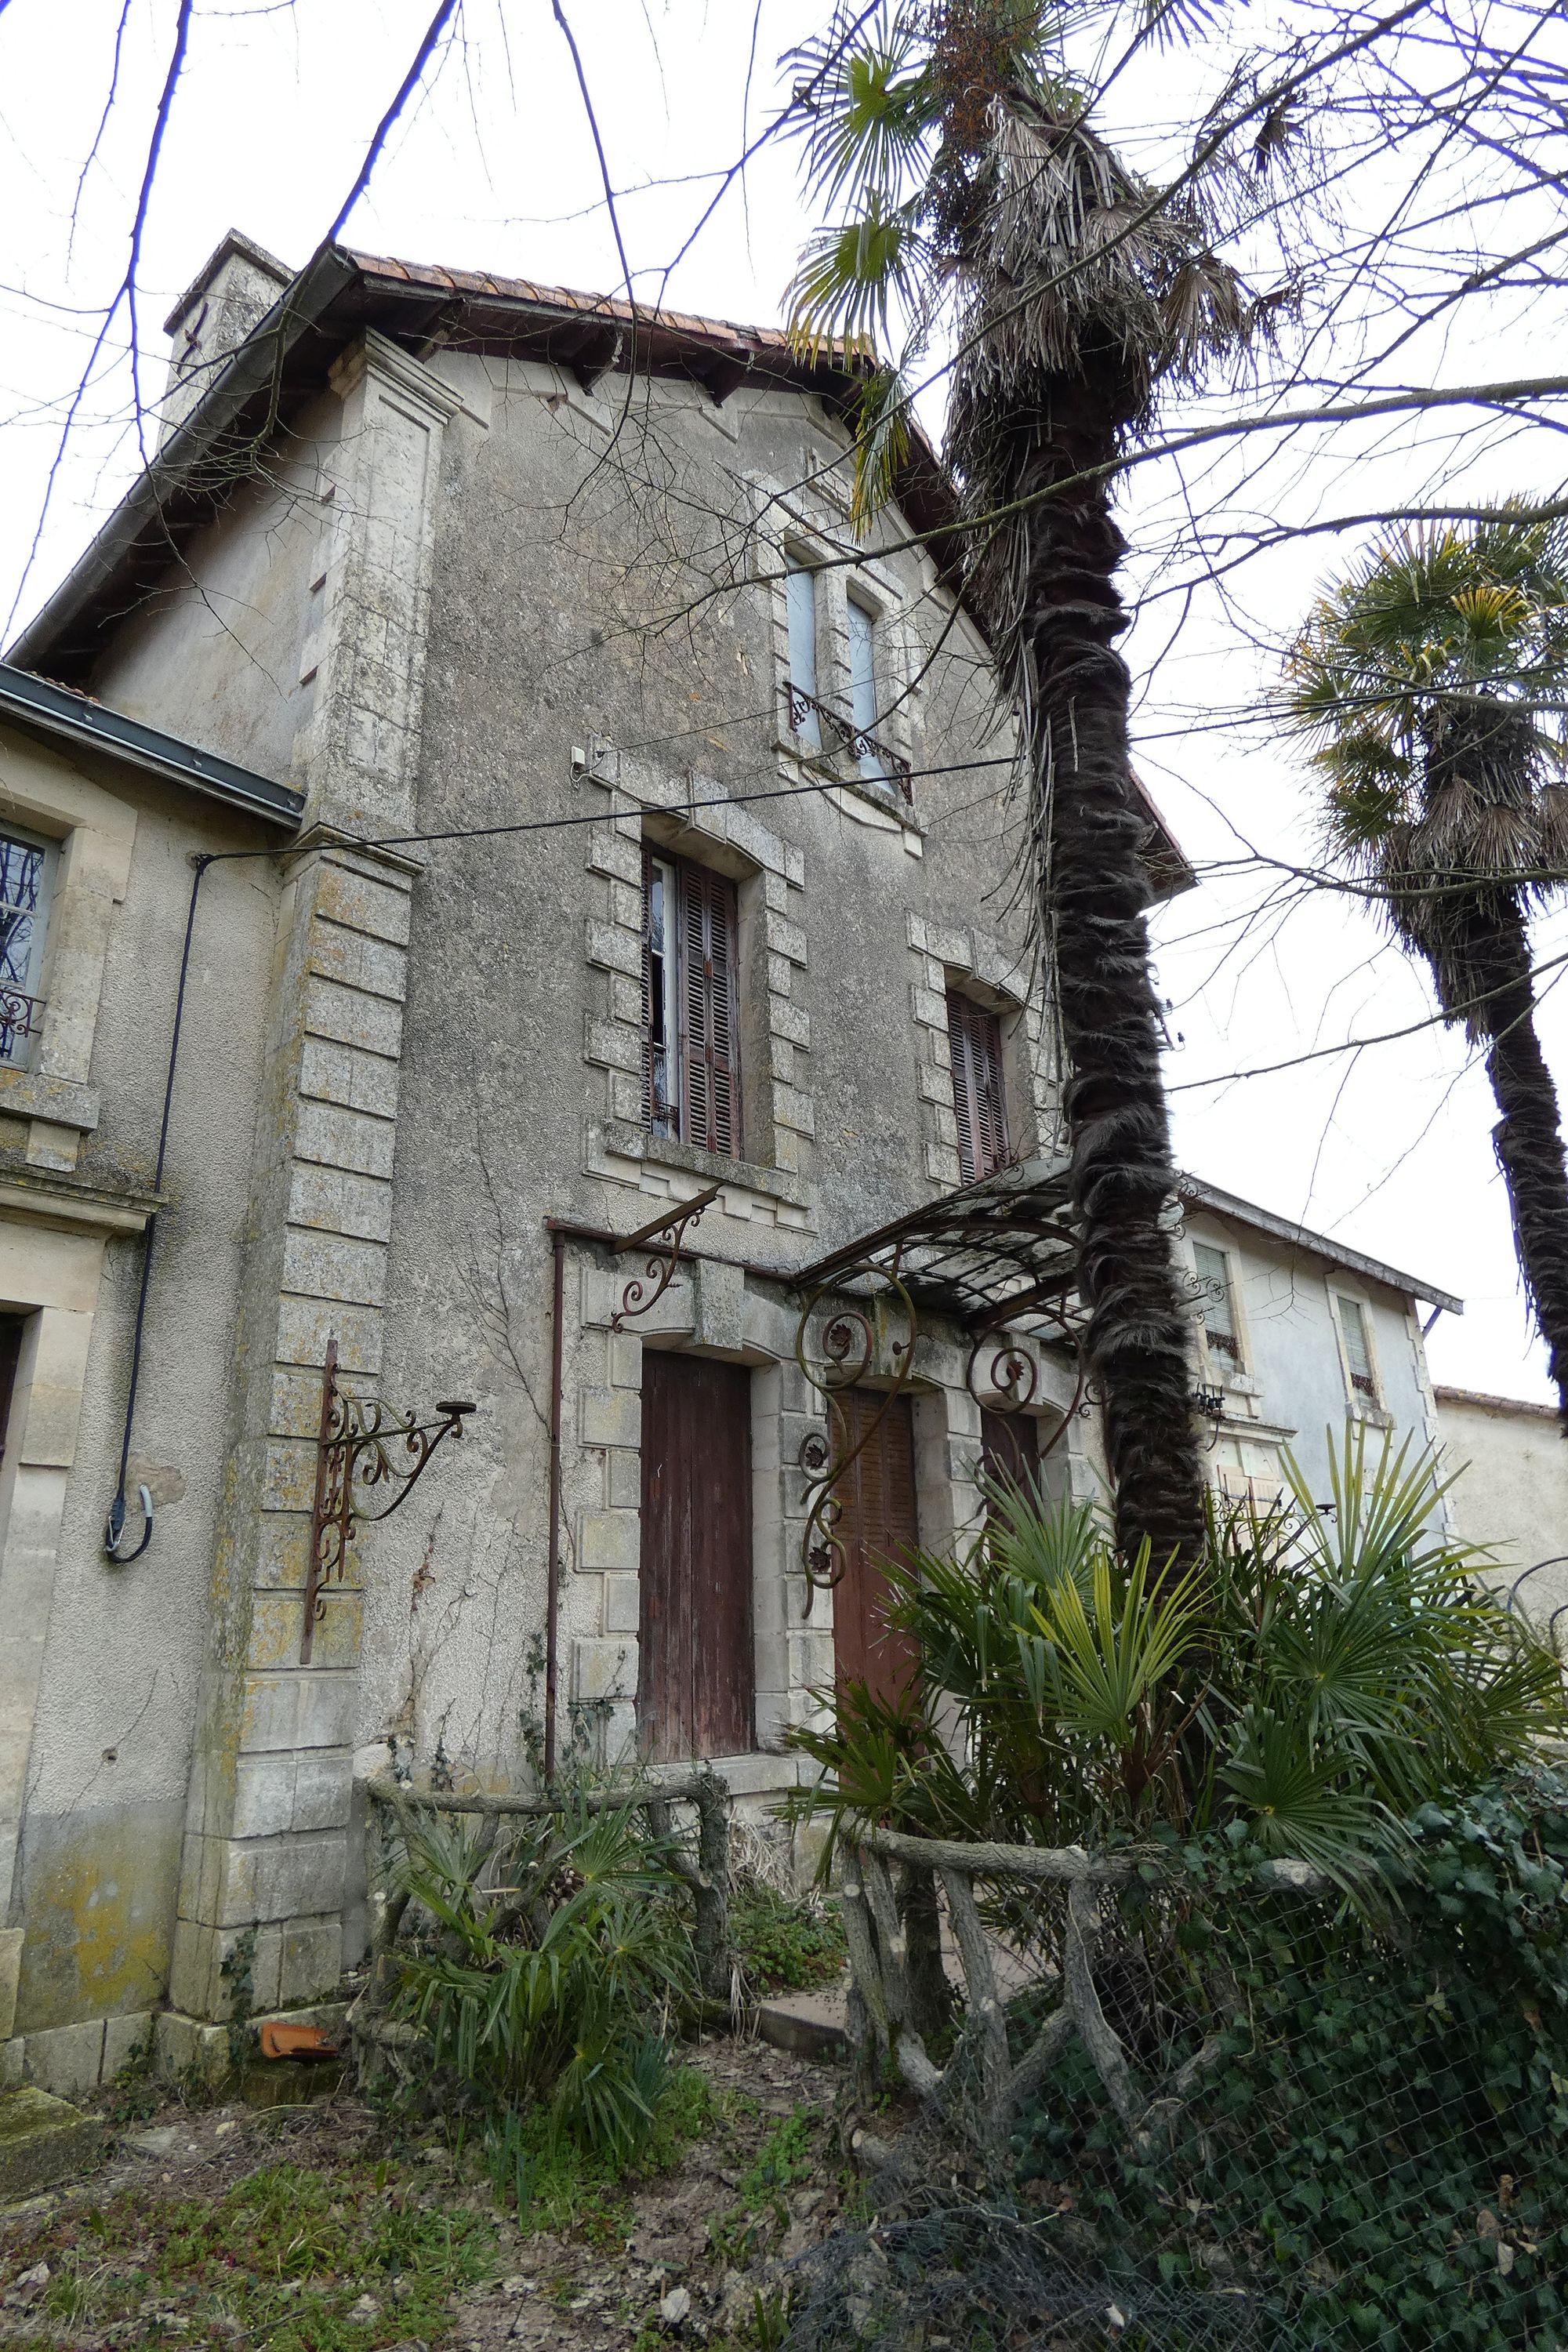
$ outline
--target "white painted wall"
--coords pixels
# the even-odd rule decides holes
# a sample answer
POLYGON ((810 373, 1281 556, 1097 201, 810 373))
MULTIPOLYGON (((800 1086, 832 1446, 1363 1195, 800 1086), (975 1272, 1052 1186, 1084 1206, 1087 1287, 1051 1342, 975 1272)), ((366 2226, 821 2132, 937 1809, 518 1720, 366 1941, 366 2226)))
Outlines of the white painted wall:
POLYGON ((1568 1562, 1556 1557, 1568 1551, 1568 1454, 1556 1412, 1548 1406, 1445 1387, 1435 1391, 1447 1469, 1458 1476, 1451 1501, 1454 1516, 1463 1538, 1493 1550, 1500 1577, 1510 1582, 1538 1563, 1552 1562, 1521 1588, 1521 1599, 1539 1623, 1568 1602, 1568 1562))

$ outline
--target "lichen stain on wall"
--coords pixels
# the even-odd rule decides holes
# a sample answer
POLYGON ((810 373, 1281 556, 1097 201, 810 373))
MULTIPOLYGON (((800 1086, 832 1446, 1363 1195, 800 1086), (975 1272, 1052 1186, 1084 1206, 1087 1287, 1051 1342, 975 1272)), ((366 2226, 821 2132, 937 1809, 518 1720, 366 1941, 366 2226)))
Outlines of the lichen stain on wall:
POLYGON ((183 1805, 122 1807, 45 1820, 28 1838, 23 1855, 27 1934, 23 1948, 16 2032, 37 2032, 90 2017, 122 2014, 147 2008, 161 1999, 166 1986, 180 1857, 183 1805))

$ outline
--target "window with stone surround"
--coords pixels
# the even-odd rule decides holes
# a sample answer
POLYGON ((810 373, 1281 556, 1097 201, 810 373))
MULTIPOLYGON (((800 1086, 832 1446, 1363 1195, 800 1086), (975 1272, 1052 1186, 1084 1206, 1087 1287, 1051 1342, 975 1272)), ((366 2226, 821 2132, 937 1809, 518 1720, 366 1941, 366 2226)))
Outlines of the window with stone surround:
POLYGON ((787 688, 789 726, 803 749, 818 753, 823 749, 819 714, 816 707, 818 695, 817 636, 818 625, 816 573, 806 558, 793 551, 786 554, 785 598, 789 669, 787 688))
POLYGON ((889 781, 885 755, 875 739, 879 719, 878 676, 879 665, 878 614, 863 597, 851 591, 847 600, 849 702, 854 727, 864 740, 858 761, 862 780, 882 784, 889 781))
POLYGON ((735 886, 727 877, 668 854, 650 843, 643 847, 644 948, 643 960, 644 1117, 650 1132, 733 1159, 742 1154, 738 984, 739 931, 735 886))
POLYGON ((953 1102, 961 1181, 967 1183, 989 1175, 1009 1163, 1010 1152, 1001 1029, 999 1017, 960 991, 949 987, 946 998, 953 1102))
POLYGON ((1201 1308, 1204 1344, 1208 1355, 1235 1372, 1245 1369, 1243 1346, 1236 1310, 1234 1281, 1228 1252, 1210 1244, 1194 1243, 1194 1262, 1201 1308))
POLYGON ((1371 1335, 1369 1314, 1363 1301, 1336 1291, 1333 1301, 1341 1341, 1343 1369, 1352 1401, 1376 1409, 1382 1402, 1371 1335))
POLYGON ((26 1067, 33 1041, 41 1027, 41 980, 49 891, 54 858, 50 845, 38 837, 9 830, 0 833, 0 1064, 26 1067))

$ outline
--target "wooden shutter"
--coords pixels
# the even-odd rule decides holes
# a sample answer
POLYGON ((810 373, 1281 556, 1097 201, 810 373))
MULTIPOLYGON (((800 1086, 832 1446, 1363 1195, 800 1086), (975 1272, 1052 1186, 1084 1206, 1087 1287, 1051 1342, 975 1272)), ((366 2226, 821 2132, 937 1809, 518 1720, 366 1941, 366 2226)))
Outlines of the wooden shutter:
POLYGON ((1008 1415, 982 1407, 982 1463, 986 1474, 1016 1486, 1040 1491, 1040 1424, 1034 1415, 1025 1412, 1008 1415))
POLYGON ((644 1126, 651 1129, 654 1122, 651 917, 653 890, 653 856, 646 842, 642 853, 643 920, 641 978, 642 1070, 642 1115, 644 1126))
POLYGON ((946 996, 961 1181, 967 1184, 1005 1165, 1010 1156, 1006 1122, 1000 1025, 996 1016, 955 991, 946 996))
POLYGON ((682 864, 678 869, 680 901, 679 985, 682 1025, 682 1139, 708 1150, 733 1158, 741 1153, 741 1130, 736 1000, 737 927, 735 890, 729 879, 702 867, 682 864))

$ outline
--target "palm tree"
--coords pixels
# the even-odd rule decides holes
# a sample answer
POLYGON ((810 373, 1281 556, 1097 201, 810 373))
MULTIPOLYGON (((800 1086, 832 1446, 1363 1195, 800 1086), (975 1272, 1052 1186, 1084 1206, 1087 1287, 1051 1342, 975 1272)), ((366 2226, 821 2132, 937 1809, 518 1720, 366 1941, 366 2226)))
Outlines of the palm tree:
MULTIPOLYGON (((1177 203, 1154 199, 1089 126, 1082 94, 1052 68, 1047 13, 1037 0, 890 0, 868 23, 847 10, 799 56, 810 183, 832 218, 807 247, 792 290, 793 332, 812 352, 838 336, 865 354, 888 339, 890 309, 912 322, 906 366, 946 319, 956 337, 946 452, 966 509, 966 595, 983 624, 1023 728, 1034 920, 1051 971, 1069 1080, 1066 1097, 1089 1367, 1101 1398, 1120 1543, 1131 1553, 1147 1537, 1157 1561, 1195 1556, 1203 1542, 1202 1476, 1192 1414, 1188 1334, 1164 1223, 1174 1181, 1161 1064, 1163 1028, 1148 961, 1146 824, 1130 781, 1129 672, 1115 645, 1129 623, 1114 579, 1127 545, 1111 513, 1111 483, 1129 444, 1149 426, 1161 384, 1239 346, 1258 310, 1212 250, 1190 188, 1177 203)), ((862 513, 886 496, 907 438, 908 398, 898 370, 864 358, 856 482, 862 513)))
POLYGON ((1568 529, 1513 503, 1472 526, 1413 529, 1373 551, 1316 605, 1288 657, 1289 718, 1316 747, 1315 762, 1328 782, 1321 819, 1328 850, 1343 870, 1372 887, 1396 939, 1430 966, 1442 1013, 1484 1047, 1499 1118, 1492 1138, 1510 1202, 1519 1265, 1568 1425, 1568 1182, 1555 1090, 1536 1034, 1528 918, 1548 893, 1568 882, 1568 793, 1563 787, 1568 679, 1568 529))

